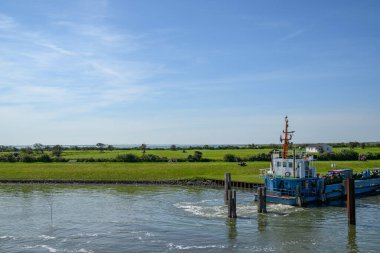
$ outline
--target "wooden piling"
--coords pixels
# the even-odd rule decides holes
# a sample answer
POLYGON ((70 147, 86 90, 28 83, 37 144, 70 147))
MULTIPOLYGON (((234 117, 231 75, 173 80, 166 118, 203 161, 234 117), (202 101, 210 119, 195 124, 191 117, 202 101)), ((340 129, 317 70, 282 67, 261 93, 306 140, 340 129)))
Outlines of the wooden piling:
POLYGON ((259 187, 258 190, 258 213, 265 213, 267 212, 266 205, 266 187, 259 187))
POLYGON ((355 188, 354 179, 350 178, 347 178, 347 185, 346 189, 347 201, 347 208, 348 220, 348 224, 355 225, 356 225, 355 203, 355 188))
POLYGON ((262 211, 263 213, 267 213, 266 204, 266 187, 263 187, 262 202, 262 211))
POLYGON ((234 190, 228 190, 228 217, 231 218, 237 218, 236 209, 236 191, 234 190))
POLYGON ((225 173, 224 178, 224 184, 225 190, 224 199, 226 205, 228 202, 228 191, 231 190, 231 174, 229 173, 225 173))

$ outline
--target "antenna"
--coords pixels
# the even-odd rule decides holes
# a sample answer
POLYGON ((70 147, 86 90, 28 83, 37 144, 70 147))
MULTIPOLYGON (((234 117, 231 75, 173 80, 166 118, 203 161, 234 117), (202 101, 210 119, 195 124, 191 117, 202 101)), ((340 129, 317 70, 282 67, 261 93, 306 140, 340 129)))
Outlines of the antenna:
POLYGON ((289 125, 288 122, 288 118, 286 115, 285 120, 285 130, 283 130, 284 138, 281 133, 280 140, 282 144, 283 141, 283 158, 286 159, 287 159, 289 143, 290 140, 292 140, 293 134, 296 131, 289 131, 288 129, 289 125))

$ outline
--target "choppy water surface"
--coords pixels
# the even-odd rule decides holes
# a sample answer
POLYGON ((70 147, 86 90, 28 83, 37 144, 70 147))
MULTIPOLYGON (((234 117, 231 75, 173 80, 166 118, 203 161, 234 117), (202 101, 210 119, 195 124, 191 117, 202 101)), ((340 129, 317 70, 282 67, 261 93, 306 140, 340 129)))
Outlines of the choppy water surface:
POLYGON ((26 185, 0 185, 0 252, 187 252, 347 252, 379 252, 380 232, 379 216, 380 210, 380 196, 357 199, 357 227, 348 227, 345 207, 296 208, 283 205, 268 205, 268 214, 257 214, 252 193, 240 191, 237 193, 238 203, 237 213, 239 217, 235 222, 227 219, 227 209, 223 203, 223 190, 215 189, 151 186, 48 186, 26 185))

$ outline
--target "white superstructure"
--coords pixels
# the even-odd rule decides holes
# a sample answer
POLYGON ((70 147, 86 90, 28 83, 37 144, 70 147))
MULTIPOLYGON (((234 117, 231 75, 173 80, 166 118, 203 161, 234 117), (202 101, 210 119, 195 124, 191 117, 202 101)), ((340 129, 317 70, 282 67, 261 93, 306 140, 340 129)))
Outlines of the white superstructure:
POLYGON ((302 153, 298 159, 295 154, 285 159, 281 157, 281 152, 275 151, 272 155, 272 159, 270 171, 269 169, 268 174, 277 177, 305 178, 316 177, 316 169, 314 165, 314 161, 312 156, 308 157, 306 156, 302 157, 302 153))

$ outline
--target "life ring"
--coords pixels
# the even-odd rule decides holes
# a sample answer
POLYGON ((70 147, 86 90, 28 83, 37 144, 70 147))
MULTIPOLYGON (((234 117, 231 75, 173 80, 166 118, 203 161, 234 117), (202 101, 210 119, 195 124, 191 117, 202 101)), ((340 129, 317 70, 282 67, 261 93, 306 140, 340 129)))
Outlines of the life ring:
POLYGON ((285 177, 290 177, 290 172, 285 172, 285 177))

